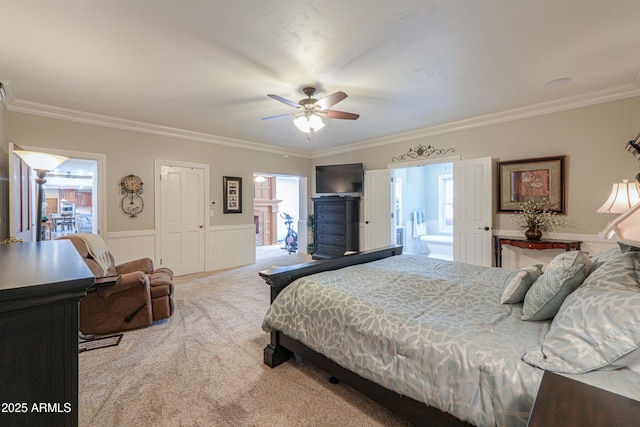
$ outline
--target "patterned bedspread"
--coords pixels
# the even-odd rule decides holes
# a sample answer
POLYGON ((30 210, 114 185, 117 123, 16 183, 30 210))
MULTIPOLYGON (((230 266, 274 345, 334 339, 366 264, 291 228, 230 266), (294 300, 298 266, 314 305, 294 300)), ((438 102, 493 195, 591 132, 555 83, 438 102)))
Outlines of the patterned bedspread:
POLYGON ((397 392, 428 404, 478 426, 520 426, 525 425, 544 372, 521 361, 522 355, 539 344, 549 328, 550 322, 526 322, 521 320, 521 304, 499 305, 504 285, 504 280, 511 270, 476 266, 409 255, 401 255, 382 260, 301 278, 284 289, 270 307, 264 319, 263 330, 278 330, 325 355, 347 369, 397 392))

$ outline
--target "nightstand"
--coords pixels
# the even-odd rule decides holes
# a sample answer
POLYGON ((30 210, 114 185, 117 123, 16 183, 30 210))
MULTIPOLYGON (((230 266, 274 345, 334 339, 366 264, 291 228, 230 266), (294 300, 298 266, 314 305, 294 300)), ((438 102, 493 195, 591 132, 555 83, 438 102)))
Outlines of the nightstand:
POLYGON ((618 427, 626 427, 640 424, 640 402, 548 371, 544 374, 527 427, 534 427, 618 427))

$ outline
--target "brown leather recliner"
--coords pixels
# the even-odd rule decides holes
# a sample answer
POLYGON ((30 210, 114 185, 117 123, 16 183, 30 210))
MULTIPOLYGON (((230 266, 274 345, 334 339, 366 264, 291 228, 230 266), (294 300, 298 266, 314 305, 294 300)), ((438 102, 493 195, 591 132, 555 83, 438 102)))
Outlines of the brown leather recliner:
POLYGON ((173 292, 173 272, 167 268, 159 268, 154 270, 152 259, 144 258, 116 265, 112 253, 108 253, 110 264, 106 274, 96 260, 91 256, 84 240, 77 234, 71 234, 58 238, 71 240, 75 247, 97 279, 113 277, 118 283, 95 286, 90 289, 85 297, 80 302, 80 331, 84 334, 102 334, 149 326, 154 321, 169 318, 174 312, 173 292))

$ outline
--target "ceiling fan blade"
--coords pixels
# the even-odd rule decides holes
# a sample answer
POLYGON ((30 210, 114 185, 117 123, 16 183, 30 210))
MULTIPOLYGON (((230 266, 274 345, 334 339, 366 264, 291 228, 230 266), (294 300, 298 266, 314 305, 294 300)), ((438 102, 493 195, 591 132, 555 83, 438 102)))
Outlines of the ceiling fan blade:
POLYGON ((286 104, 291 106, 295 108, 302 108, 297 102, 291 101, 280 96, 273 94, 268 94, 267 96, 286 104))
POLYGON ((262 120, 267 120, 276 119, 293 116, 297 114, 298 113, 286 113, 288 114, 283 114, 272 116, 262 118, 262 120))
POLYGON ((326 111, 321 111, 321 113, 326 115, 327 118, 337 119, 341 119, 356 120, 359 118, 359 114, 357 114, 345 112, 333 110, 324 110, 326 111))
POLYGON ((339 91, 318 100, 315 104, 319 109, 323 110, 331 107, 341 101, 345 99, 348 95, 341 91, 339 91))

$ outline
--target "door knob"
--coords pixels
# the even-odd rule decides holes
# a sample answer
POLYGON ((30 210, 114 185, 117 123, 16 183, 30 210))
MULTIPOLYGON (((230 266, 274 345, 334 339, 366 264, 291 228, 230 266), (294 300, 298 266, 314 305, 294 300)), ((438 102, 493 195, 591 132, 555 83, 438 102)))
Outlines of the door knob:
POLYGON ((199 227, 200 228, 202 229, 204 227, 203 224, 200 224, 199 227))
POLYGON ((365 221, 365 224, 369 224, 369 221, 365 221))
POLYGON ((489 226, 484 226, 486 227, 481 227, 477 229, 482 230, 483 230, 487 231, 491 229, 490 228, 489 226))

